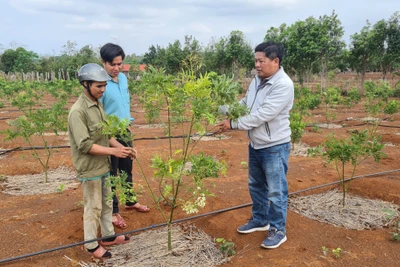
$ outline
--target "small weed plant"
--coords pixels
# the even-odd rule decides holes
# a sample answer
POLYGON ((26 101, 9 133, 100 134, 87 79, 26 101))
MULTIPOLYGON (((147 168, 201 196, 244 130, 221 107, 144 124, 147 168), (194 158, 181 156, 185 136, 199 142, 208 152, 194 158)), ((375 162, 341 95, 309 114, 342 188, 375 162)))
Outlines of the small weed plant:
POLYGON ((322 251, 325 257, 326 255, 327 257, 329 250, 326 246, 322 246, 322 251))
POLYGON ((243 161, 240 163, 243 168, 248 168, 248 163, 245 161, 243 161))
POLYGON ((337 257, 337 259, 341 257, 342 249, 339 247, 335 249, 332 249, 332 252, 335 257, 336 259, 337 257))
POLYGON ((65 184, 61 184, 56 188, 56 192, 59 194, 61 194, 65 189, 65 184))
POLYGON ((221 252, 225 255, 229 257, 230 256, 232 256, 236 254, 235 248, 235 244, 231 241, 228 241, 223 238, 216 238, 215 240, 218 245, 221 252))
POLYGON ((393 241, 400 241, 400 217, 395 210, 391 210, 385 209, 384 211, 387 213, 386 218, 391 220, 391 227, 392 231, 390 233, 390 239, 393 241))

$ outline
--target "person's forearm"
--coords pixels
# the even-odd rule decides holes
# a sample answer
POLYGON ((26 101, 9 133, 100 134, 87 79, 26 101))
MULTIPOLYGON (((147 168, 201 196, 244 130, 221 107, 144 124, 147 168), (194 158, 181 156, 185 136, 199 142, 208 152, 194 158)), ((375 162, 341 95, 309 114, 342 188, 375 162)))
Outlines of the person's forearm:
POLYGON ((114 138, 111 138, 109 139, 110 147, 116 147, 114 148, 122 147, 124 146, 120 143, 114 138))
POLYGON ((112 147, 106 147, 99 145, 95 144, 94 143, 88 152, 88 153, 93 155, 104 156, 115 155, 115 151, 116 149, 112 147))

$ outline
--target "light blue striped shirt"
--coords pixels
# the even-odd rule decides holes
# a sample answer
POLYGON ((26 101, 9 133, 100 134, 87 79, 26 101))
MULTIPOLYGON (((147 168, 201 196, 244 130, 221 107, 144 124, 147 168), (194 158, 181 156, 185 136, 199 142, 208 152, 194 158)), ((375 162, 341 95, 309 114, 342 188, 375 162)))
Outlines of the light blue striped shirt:
POLYGON ((123 73, 119 73, 118 78, 118 83, 110 79, 107 83, 106 90, 101 99, 99 100, 103 103, 105 112, 108 115, 116 115, 120 120, 127 119, 131 122, 135 119, 131 117, 130 110, 130 96, 128 88, 128 81, 126 77, 123 73))

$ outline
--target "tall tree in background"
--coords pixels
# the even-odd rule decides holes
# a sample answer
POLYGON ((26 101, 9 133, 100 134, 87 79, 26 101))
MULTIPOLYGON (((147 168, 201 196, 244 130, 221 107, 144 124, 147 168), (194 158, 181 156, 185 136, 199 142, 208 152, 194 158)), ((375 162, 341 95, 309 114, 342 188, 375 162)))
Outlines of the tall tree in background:
POLYGON ((185 58, 181 61, 180 65, 180 69, 187 70, 191 71, 197 76, 201 73, 205 72, 205 69, 203 53, 203 49, 198 40, 197 40, 192 36, 185 36, 185 39, 183 51, 184 52, 185 58))
POLYGON ((158 68, 165 68, 166 66, 166 50, 158 45, 156 46, 152 45, 149 47, 149 51, 144 54, 143 59, 143 63, 148 65, 152 65, 158 68))
POLYGON ((373 52, 370 66, 368 66, 369 70, 377 70, 381 71, 384 79, 385 79, 386 73, 385 60, 386 62, 386 48, 387 42, 386 44, 387 34, 387 25, 385 20, 381 20, 374 24, 371 30, 370 43, 371 49, 373 52))
POLYGON ((173 44, 170 43, 167 47, 165 51, 166 67, 166 72, 169 74, 174 74, 180 71, 180 64, 185 58, 186 57, 184 52, 181 46, 180 40, 176 40, 173 44))
POLYGON ((362 75, 361 76, 361 93, 364 94, 364 88, 365 74, 367 71, 373 58, 375 53, 374 49, 376 46, 373 42, 373 33, 369 21, 367 21, 367 25, 361 29, 360 33, 356 33, 350 36, 351 40, 350 51, 350 64, 353 70, 362 75))
POLYGON ((209 71, 213 71, 217 73, 222 74, 226 72, 226 67, 224 62, 225 58, 225 42, 223 38, 217 40, 213 37, 210 42, 204 51, 204 58, 205 68, 209 71))
POLYGON ((227 67, 231 69, 232 73, 237 76, 239 75, 239 71, 242 67, 247 70, 251 69, 254 65, 254 58, 253 49, 249 42, 246 39, 242 31, 232 31, 229 36, 226 40, 226 45, 225 50, 226 54, 225 63, 227 67))
POLYGON ((294 70, 297 78, 302 85, 304 81, 309 82, 314 69, 317 69, 317 65, 319 64, 319 46, 318 41, 320 29, 320 24, 314 17, 310 17, 303 21, 297 21, 287 29, 288 31, 288 36, 286 46, 287 51, 286 62, 285 64, 291 66, 292 70, 294 70))
POLYGON ((331 69, 335 67, 335 61, 339 60, 342 50, 345 46, 345 42, 342 39, 344 31, 340 21, 337 16, 334 10, 330 16, 325 15, 316 19, 312 16, 303 21, 298 21, 291 25, 281 24, 278 28, 272 27, 268 30, 263 41, 271 40, 282 44, 285 49, 285 56, 282 63, 289 74, 296 75, 300 83, 307 82, 310 80, 312 74, 319 73, 321 77, 321 89, 325 89, 325 80, 327 72, 331 69))
POLYGON ((35 65, 36 65, 39 58, 37 54, 32 51, 27 51, 25 48, 19 47, 14 50, 12 49, 8 49, 2 54, 1 58, 3 69, 6 73, 11 72, 22 72, 35 71, 36 69, 35 65))
POLYGON ((344 31, 340 21, 337 16, 334 10, 330 16, 325 15, 319 18, 319 37, 317 41, 320 53, 319 54, 320 65, 321 87, 322 90, 326 88, 326 76, 328 71, 333 68, 334 64, 338 59, 341 54, 342 49, 345 47, 345 43, 342 38, 343 38, 344 31))
POLYGON ((238 75, 240 69, 249 70, 254 66, 254 58, 253 49, 250 44, 246 39, 242 31, 232 31, 229 36, 225 38, 223 37, 218 41, 212 40, 211 44, 206 48, 204 54, 207 70, 211 70, 221 74, 228 73, 232 73, 238 75))
POLYGON ((387 23, 386 33, 387 41, 386 39, 387 46, 386 55, 384 58, 384 65, 385 73, 390 72, 394 73, 400 69, 400 12, 395 12, 389 19, 387 23))

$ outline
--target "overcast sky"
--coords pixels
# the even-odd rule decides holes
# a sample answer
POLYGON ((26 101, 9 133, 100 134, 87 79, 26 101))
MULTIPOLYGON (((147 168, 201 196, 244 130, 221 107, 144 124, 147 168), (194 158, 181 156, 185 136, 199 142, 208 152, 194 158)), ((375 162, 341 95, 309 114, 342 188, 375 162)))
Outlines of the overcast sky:
POLYGON ((310 16, 318 17, 324 15, 329 15, 335 10, 345 30, 344 40, 349 43, 350 35, 360 31, 368 19, 373 24, 382 19, 388 20, 395 11, 400 11, 400 0, 255 0, 106 0, 0 0, 1 13, 0 22, 0 51, 10 47, 11 43, 20 45, 41 55, 58 55, 63 46, 68 40, 77 42, 79 48, 88 44, 98 47, 108 42, 112 42, 120 44, 127 54, 142 54, 148 51, 149 46, 157 44, 164 47, 178 39, 183 43, 184 35, 192 35, 205 46, 210 43, 212 37, 227 37, 232 30, 241 30, 253 47, 263 41, 266 31, 272 26, 277 27, 283 23, 290 25, 296 21, 305 19, 310 16))

